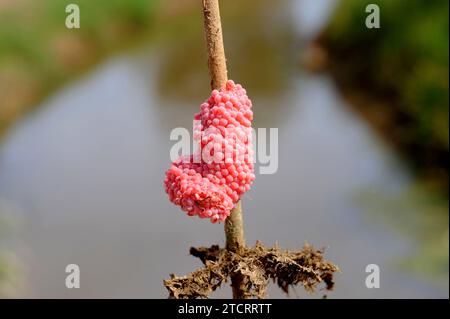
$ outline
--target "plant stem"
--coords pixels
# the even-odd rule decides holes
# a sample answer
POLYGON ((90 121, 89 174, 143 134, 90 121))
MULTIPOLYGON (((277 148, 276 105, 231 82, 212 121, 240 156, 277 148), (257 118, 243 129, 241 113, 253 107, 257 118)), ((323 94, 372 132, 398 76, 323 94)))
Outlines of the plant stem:
MULTIPOLYGON (((219 89, 225 86, 227 79, 227 74, 226 61, 224 49, 221 22, 218 0, 202 0, 203 7, 204 27, 208 58, 208 66, 211 79, 211 89, 219 89)), ((239 201, 225 222, 226 249, 234 253, 238 253, 245 245, 242 212, 241 204, 239 201)), ((231 277, 233 293, 233 299, 242 299, 246 297, 245 286, 240 275, 235 274, 231 277)))
MULTIPOLYGON (((225 220, 225 224, 226 246, 227 250, 231 251, 238 254, 245 245, 244 231, 243 224, 243 218, 242 211, 241 202, 239 201, 231 212, 230 216, 225 220)), ((231 275, 233 299, 247 299, 246 288, 243 279, 239 274, 231 275)))

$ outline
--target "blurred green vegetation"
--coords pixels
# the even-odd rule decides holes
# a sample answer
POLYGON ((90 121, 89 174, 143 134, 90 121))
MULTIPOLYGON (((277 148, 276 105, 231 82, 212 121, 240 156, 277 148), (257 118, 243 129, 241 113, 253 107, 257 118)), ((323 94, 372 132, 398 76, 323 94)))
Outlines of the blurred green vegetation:
POLYGON ((369 210, 373 219, 387 226, 397 234, 406 235, 415 241, 414 247, 408 254, 398 256, 397 267, 420 274, 424 274, 438 282, 443 286, 448 282, 449 256, 449 230, 448 199, 443 201, 441 195, 431 194, 419 184, 415 184, 404 192, 394 194, 390 192, 384 193, 380 190, 375 197, 372 191, 361 192, 359 202, 369 210))
POLYGON ((15 253, 10 248, 8 244, 15 230, 19 227, 18 220, 10 214, 10 208, 2 201, 0 201, 0 298, 8 298, 15 297, 19 292, 22 286, 22 272, 23 268, 15 253))
POLYGON ((0 254, 0 298, 8 298, 15 297, 20 289, 22 282, 21 265, 14 254, 10 252, 1 251, 0 254))
POLYGON ((79 0, 75 1, 47 0, 3 0, 0 5, 0 136, 10 124, 29 109, 41 97, 47 92, 92 64, 107 53, 129 42, 135 37, 151 27, 158 5, 158 0, 79 0), (65 22, 67 15, 64 8, 71 3, 76 3, 80 9, 80 29, 66 29, 65 22))
MULTIPOLYGON (((377 106, 373 111, 379 116, 391 117, 383 122, 390 122, 390 126, 385 133, 389 138, 406 150, 419 173, 430 174, 441 179, 441 184, 448 195, 448 182, 449 116, 448 112, 449 104, 448 70, 449 64, 449 25, 448 20, 449 2, 445 0, 380 0, 376 2, 380 8, 380 29, 369 29, 365 27, 365 19, 370 14, 365 12, 366 6, 374 1, 362 0, 343 0, 339 5, 328 27, 319 40, 329 53, 331 69, 344 87, 365 92, 369 98, 379 99, 387 104, 384 109, 377 106)), ((370 103, 362 103, 362 108, 368 108, 370 103)))

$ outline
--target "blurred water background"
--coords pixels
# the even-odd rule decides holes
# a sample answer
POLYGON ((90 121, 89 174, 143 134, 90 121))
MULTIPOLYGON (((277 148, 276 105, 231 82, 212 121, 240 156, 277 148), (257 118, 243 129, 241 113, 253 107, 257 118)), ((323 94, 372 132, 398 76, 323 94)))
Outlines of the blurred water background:
MULTIPOLYGON (((25 24, 14 29, 13 18, 34 1, 4 1, 0 2, 0 16, 9 17, 0 21, 0 121, 3 136, 0 153, 0 297, 63 298, 163 298, 167 296, 161 281, 171 273, 185 274, 200 266, 201 262, 187 255, 190 246, 224 244, 223 226, 188 217, 168 201, 161 184, 169 165, 170 131, 176 127, 191 128, 193 115, 210 91, 199 1, 166 1, 159 3, 144 0, 100 2, 80 1, 81 27, 80 32, 63 28, 65 1, 41 1, 41 18, 54 14, 55 18, 39 23, 25 13, 25 24), (71 263, 79 264, 81 271, 81 289, 65 288, 65 266, 71 263), (27 22, 42 27, 32 43, 24 38, 27 22)), ((222 20, 230 78, 245 85, 254 105, 255 127, 279 128, 279 169, 275 175, 260 175, 243 201, 246 237, 250 245, 259 239, 268 245, 278 242, 282 247, 294 249, 308 242, 318 247, 326 247, 326 257, 340 266, 342 272, 336 276, 336 290, 328 294, 328 298, 448 298, 448 183, 422 178, 413 156, 389 141, 390 134, 380 130, 344 94, 339 78, 329 71, 313 72, 325 53, 310 45, 328 34, 323 34, 338 12, 346 11, 346 1, 319 0, 264 1, 222 1, 222 20), (365 267, 373 262, 381 268, 381 288, 367 290, 365 267)), ((301 288, 295 288, 288 298, 308 298, 301 288)), ((230 287, 223 287, 213 297, 230 297, 230 287)), ((273 286, 268 293, 271 297, 286 298, 273 286)), ((376 116, 383 117, 387 108, 381 106, 376 116)), ((363 46, 357 55, 369 54, 363 46)), ((445 174, 439 166, 434 175, 445 174)), ((448 101, 448 82, 444 92, 448 101)))

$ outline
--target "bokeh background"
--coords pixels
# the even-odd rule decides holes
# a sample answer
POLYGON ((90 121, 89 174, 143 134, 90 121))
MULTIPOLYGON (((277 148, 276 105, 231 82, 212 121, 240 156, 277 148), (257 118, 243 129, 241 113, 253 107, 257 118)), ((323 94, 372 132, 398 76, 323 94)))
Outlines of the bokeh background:
MULTIPOLYGON (((200 1, 114 0, 0 0, 0 297, 58 298, 167 298, 162 282, 170 273, 185 274, 200 266, 201 262, 187 255, 190 246, 224 244, 223 225, 211 225, 209 221, 188 217, 169 202, 161 184, 169 164, 170 132, 174 127, 191 127, 193 114, 209 93, 209 84, 200 1), (80 5, 82 28, 70 30, 65 28, 65 8, 70 2, 80 5), (65 288, 65 267, 74 262, 81 268, 81 289, 65 288)), ((448 0, 377 0, 381 13, 381 29, 365 28, 367 0, 245 0, 221 1, 222 21, 230 77, 245 86, 254 103, 255 127, 279 128, 279 169, 275 175, 258 175, 253 188, 243 199, 246 236, 249 245, 259 239, 268 245, 276 243, 293 250, 308 242, 317 247, 326 247, 326 257, 340 266, 342 272, 336 275, 336 288, 327 298, 448 298, 448 104, 448 0), (381 268, 381 288, 367 290, 365 266, 374 262, 381 268)), ((309 296, 298 286, 287 297, 273 286, 268 293, 275 298, 320 298, 325 291, 309 296)), ((230 297, 229 286, 217 291, 213 297, 230 297)))

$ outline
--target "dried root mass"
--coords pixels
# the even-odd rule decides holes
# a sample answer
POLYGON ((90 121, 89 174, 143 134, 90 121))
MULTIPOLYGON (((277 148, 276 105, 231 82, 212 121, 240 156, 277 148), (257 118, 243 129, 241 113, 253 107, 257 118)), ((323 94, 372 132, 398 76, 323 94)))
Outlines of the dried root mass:
POLYGON ((249 298, 266 298, 266 291, 270 278, 287 294, 291 285, 302 285, 311 294, 319 284, 324 283, 326 290, 332 290, 334 286, 333 277, 334 272, 339 271, 337 266, 323 258, 323 250, 317 250, 307 244, 299 251, 282 250, 278 246, 268 248, 258 241, 254 247, 245 247, 237 254, 215 245, 208 248, 203 247, 197 248, 192 247, 190 251, 191 255, 200 258, 203 263, 204 267, 193 272, 186 276, 179 277, 172 274, 170 279, 164 280, 164 285, 168 289, 170 298, 206 298, 223 283, 228 281, 231 275, 241 276, 246 289, 244 297, 249 298))

